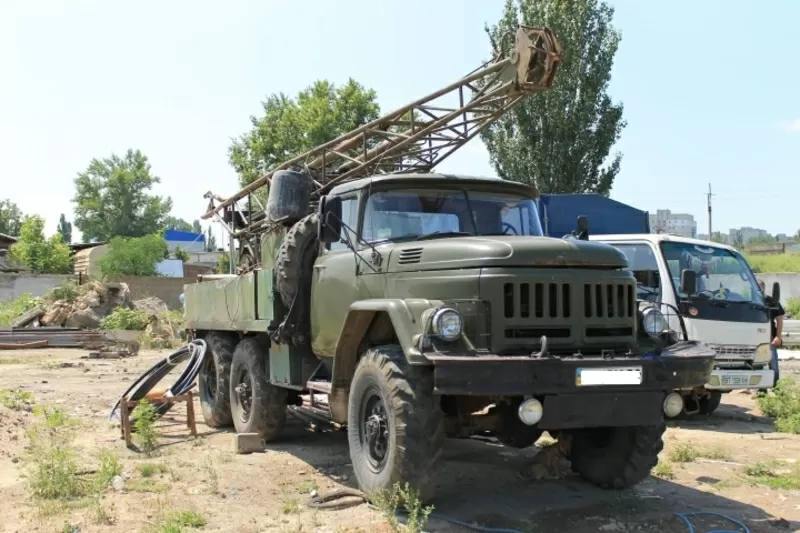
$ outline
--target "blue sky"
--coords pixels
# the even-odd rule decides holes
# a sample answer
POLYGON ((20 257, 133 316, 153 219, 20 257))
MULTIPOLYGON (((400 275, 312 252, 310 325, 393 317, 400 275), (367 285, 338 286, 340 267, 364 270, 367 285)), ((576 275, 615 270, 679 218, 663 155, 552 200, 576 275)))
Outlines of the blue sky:
MULTIPOLYGON (((143 0, 136 2, 33 0, 0 3, 0 197, 16 201, 24 211, 44 215, 52 232, 62 211, 72 217, 73 178, 94 158, 136 147, 149 156, 154 172, 163 180, 157 191, 174 199, 174 215, 190 220, 198 217, 206 204, 201 195, 209 189, 225 196, 236 189, 236 178, 226 159, 230 139, 246 131, 266 94, 282 91, 292 95, 320 77, 343 83, 349 76, 376 90, 383 110, 389 111, 460 78, 487 57, 488 47, 482 26, 499 18, 503 0, 405 0, 401 2, 296 0, 163 1, 143 0)), ((617 0, 615 24, 624 35, 614 68, 611 95, 624 103, 628 126, 616 148, 625 154, 611 197, 649 211, 662 208, 694 214, 704 232, 707 185, 712 183, 715 230, 747 225, 792 234, 800 228, 796 209, 800 191, 800 70, 799 1, 785 0, 757 3, 738 0, 666 1, 617 0)), ((440 167, 444 171, 494 175, 481 141, 473 141, 440 167)))

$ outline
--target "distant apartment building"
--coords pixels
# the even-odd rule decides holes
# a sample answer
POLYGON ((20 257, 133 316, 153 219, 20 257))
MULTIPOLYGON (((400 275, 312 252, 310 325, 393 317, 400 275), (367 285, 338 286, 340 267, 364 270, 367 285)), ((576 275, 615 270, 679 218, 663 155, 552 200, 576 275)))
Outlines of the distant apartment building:
POLYGON ((731 229, 729 232, 731 244, 736 243, 740 243, 744 245, 753 240, 756 239, 772 238, 771 234, 765 230, 751 227, 742 227, 737 229, 731 229))
POLYGON ((654 214, 650 214, 650 225, 652 233, 666 233, 691 238, 697 238, 697 223, 694 219, 693 215, 682 213, 674 213, 667 209, 663 210, 659 209, 654 214))

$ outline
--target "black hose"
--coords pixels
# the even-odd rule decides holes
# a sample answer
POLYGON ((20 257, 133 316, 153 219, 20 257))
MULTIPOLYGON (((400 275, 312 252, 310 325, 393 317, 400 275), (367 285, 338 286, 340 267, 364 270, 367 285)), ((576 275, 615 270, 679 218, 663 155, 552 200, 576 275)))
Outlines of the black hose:
MULTIPOLYGON (((207 350, 206 342, 201 339, 196 339, 185 345, 154 365, 138 378, 118 399, 109 414, 108 420, 112 422, 119 418, 120 403, 125 399, 129 401, 137 401, 143 398, 179 364, 189 359, 189 363, 175 382, 165 393, 163 397, 168 398, 187 393, 192 389, 202 367, 207 350)), ((171 402, 157 402, 153 402, 159 417, 167 413, 173 405, 171 402)))

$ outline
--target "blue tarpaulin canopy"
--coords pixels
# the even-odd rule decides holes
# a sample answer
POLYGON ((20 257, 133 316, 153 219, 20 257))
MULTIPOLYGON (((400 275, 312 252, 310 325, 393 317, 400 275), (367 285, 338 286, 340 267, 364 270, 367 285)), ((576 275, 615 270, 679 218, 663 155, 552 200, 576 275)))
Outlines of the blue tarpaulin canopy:
POLYGON ((539 200, 539 212, 545 235, 556 237, 561 237, 577 229, 577 217, 583 215, 589 217, 589 234, 596 235, 650 233, 649 214, 645 212, 618 201, 595 193, 584 194, 542 194, 539 200))

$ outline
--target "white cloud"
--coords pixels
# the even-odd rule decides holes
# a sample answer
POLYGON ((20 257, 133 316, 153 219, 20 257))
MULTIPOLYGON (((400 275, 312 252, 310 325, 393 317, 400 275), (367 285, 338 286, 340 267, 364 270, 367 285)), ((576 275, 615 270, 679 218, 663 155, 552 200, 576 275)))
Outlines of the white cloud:
POLYGON ((790 133, 800 133, 800 119, 795 120, 781 121, 781 127, 786 131, 790 133))

